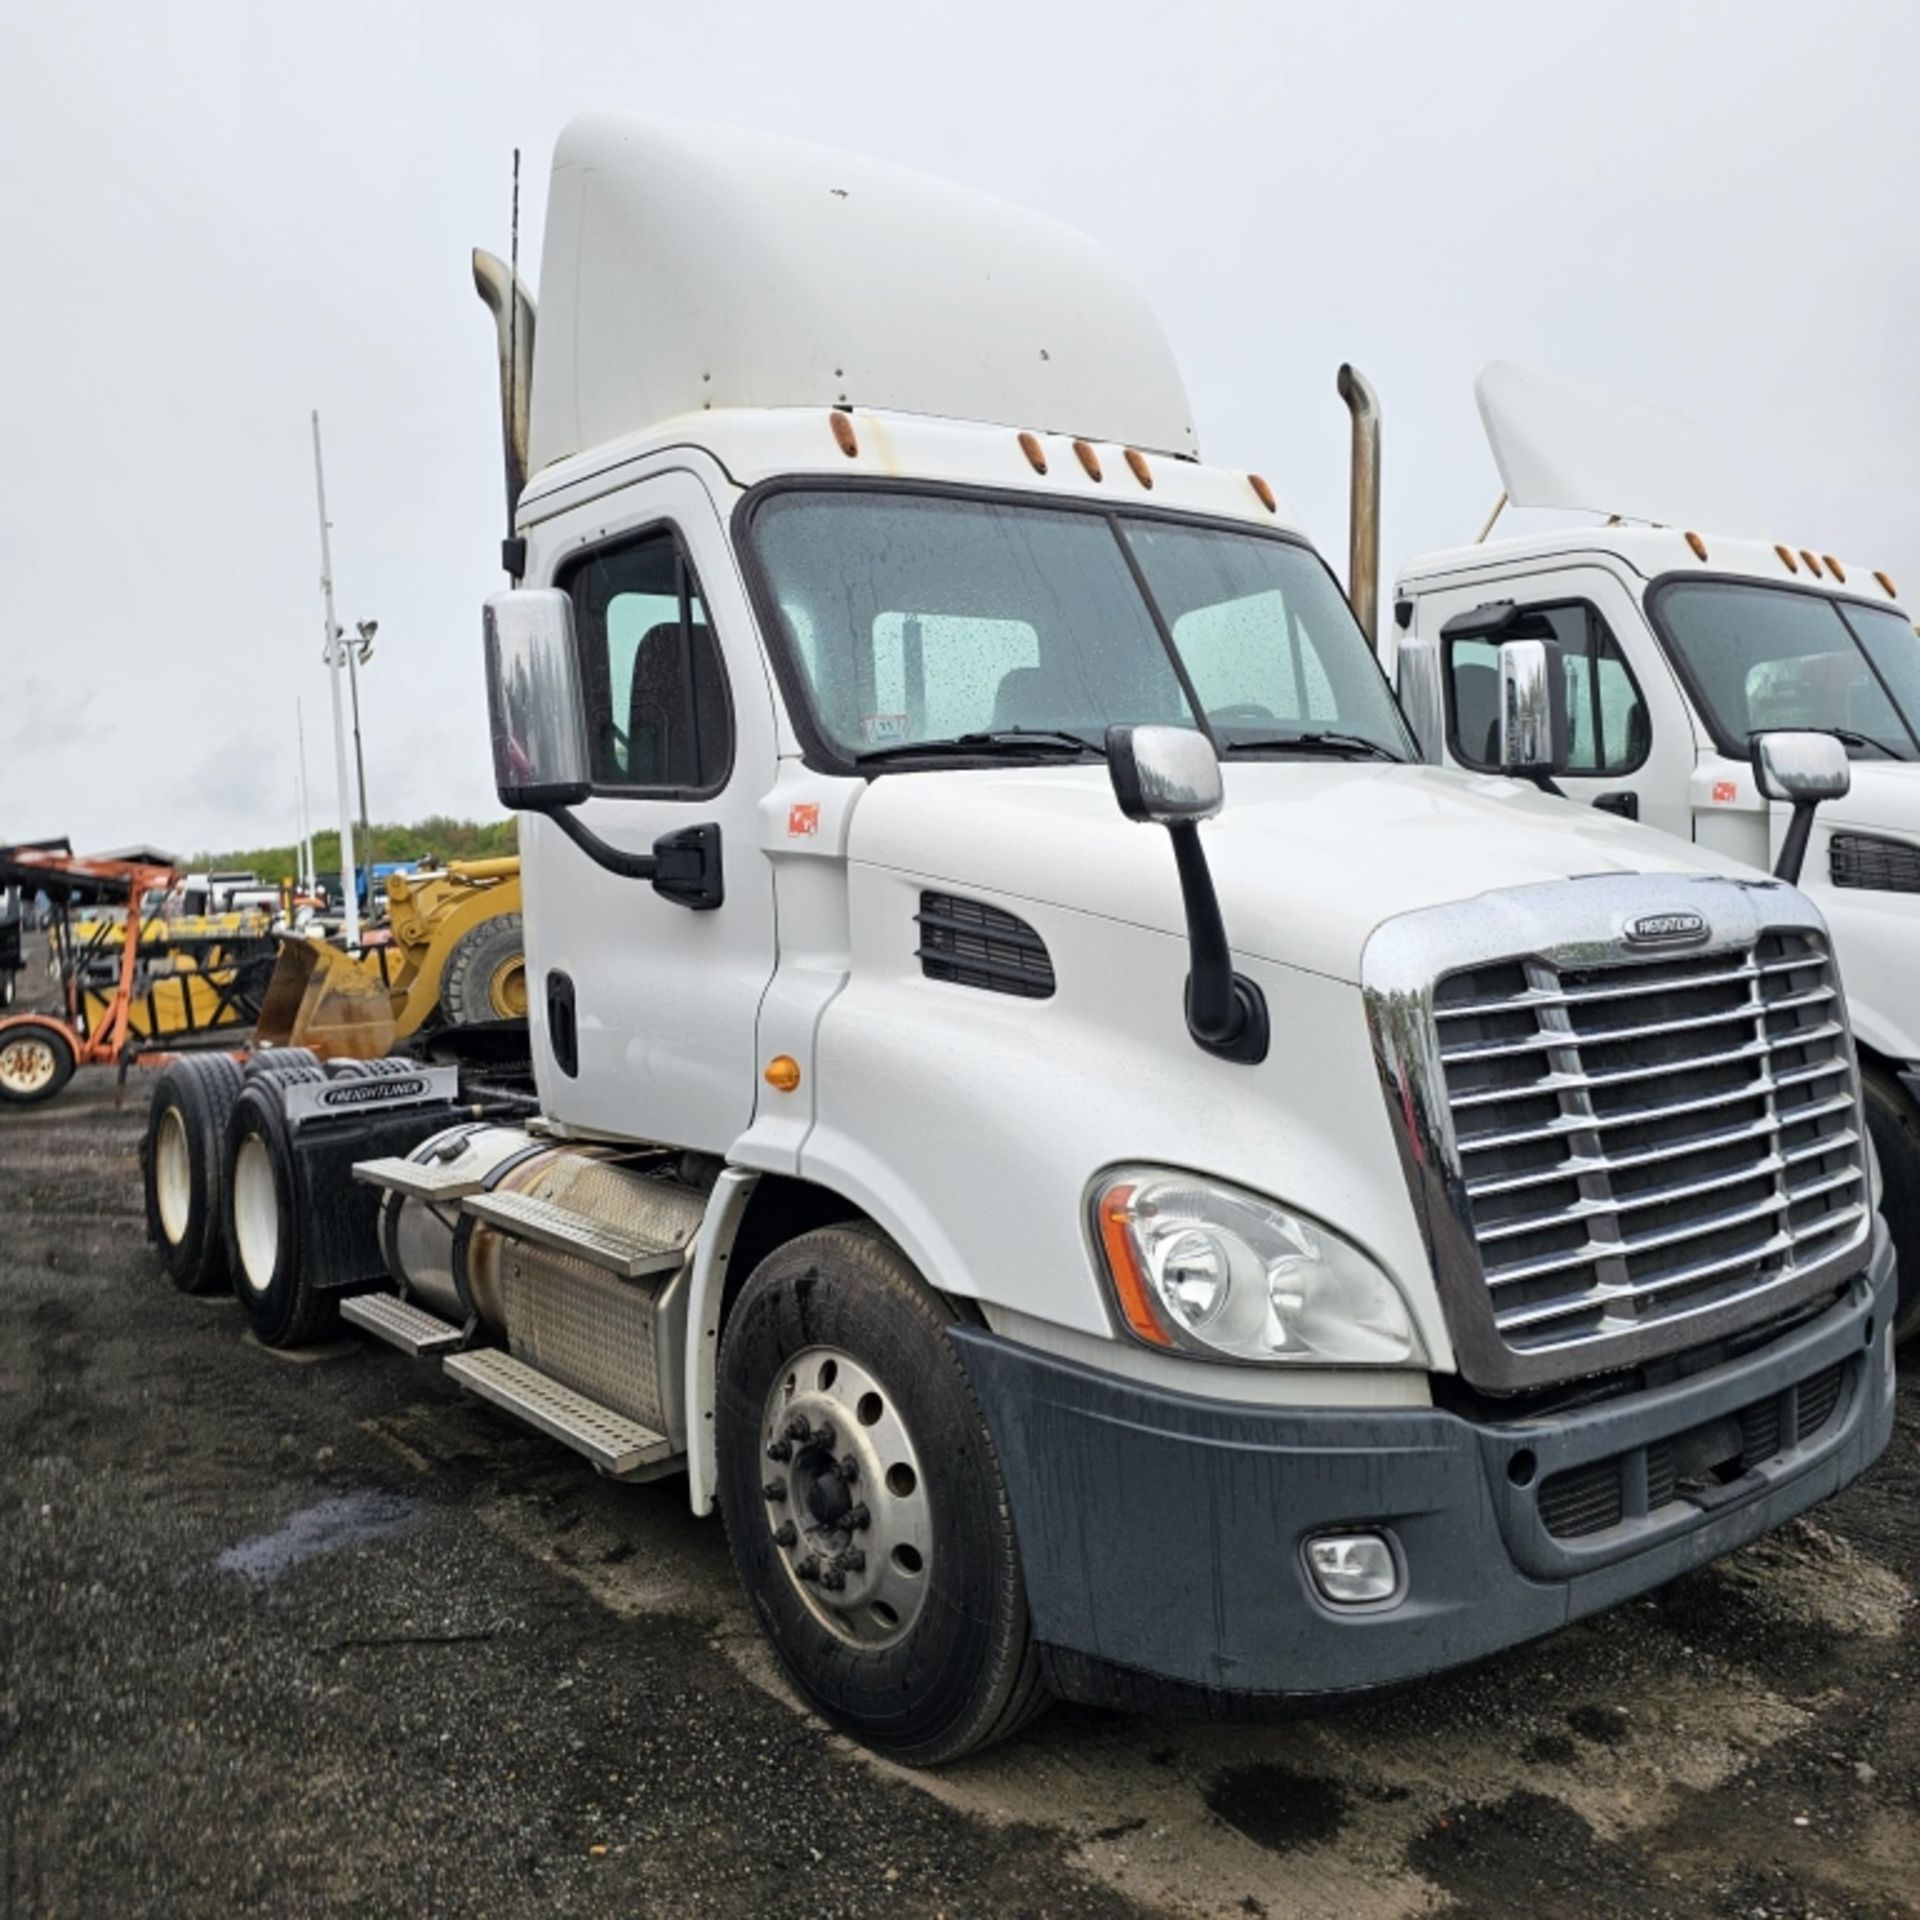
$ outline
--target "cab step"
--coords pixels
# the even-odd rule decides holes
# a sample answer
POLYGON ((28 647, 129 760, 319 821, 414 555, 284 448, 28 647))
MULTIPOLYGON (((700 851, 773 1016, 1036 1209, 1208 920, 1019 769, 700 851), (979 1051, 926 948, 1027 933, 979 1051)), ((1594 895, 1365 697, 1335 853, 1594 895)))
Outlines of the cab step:
POLYGON ((457 1201, 483 1190, 487 1170, 476 1171, 471 1157, 464 1166, 456 1162, 421 1162, 399 1157, 387 1157, 356 1163, 351 1170, 356 1181, 433 1204, 457 1201))
POLYGON ((349 1297, 340 1303, 341 1318, 360 1327, 414 1358, 459 1347, 465 1336, 464 1330, 391 1294, 369 1293, 349 1297))
POLYGON ((674 1270, 685 1257, 686 1240, 620 1228, 545 1199, 522 1193, 497 1191, 474 1193, 463 1200, 464 1212, 517 1238, 551 1250, 573 1255, 616 1276, 631 1280, 674 1270))
POLYGON ((580 1394, 499 1349, 480 1349, 449 1356, 443 1363, 446 1372, 462 1386, 582 1454, 602 1472, 619 1478, 672 1459, 675 1452, 669 1438, 580 1394))

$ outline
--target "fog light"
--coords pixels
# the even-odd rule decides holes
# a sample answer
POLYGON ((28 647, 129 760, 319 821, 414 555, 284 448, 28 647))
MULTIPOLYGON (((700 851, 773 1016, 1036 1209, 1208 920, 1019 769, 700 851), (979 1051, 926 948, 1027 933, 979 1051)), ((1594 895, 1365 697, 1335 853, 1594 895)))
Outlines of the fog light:
POLYGON ((1306 1542, 1306 1556, 1311 1577, 1321 1596, 1332 1603, 1344 1605, 1378 1604, 1397 1597, 1400 1586, 1399 1570, 1393 1550, 1384 1536, 1369 1533, 1319 1536, 1306 1542))

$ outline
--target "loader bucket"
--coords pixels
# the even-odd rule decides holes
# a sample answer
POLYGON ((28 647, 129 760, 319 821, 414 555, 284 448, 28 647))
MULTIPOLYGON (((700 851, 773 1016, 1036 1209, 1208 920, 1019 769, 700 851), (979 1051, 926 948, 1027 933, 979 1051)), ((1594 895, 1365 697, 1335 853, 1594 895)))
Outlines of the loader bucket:
POLYGON ((385 955, 377 949, 355 957, 311 936, 284 938, 271 980, 263 997, 254 1036, 255 1045, 304 1046, 324 1058, 377 1058, 390 1051, 397 1032, 385 955))

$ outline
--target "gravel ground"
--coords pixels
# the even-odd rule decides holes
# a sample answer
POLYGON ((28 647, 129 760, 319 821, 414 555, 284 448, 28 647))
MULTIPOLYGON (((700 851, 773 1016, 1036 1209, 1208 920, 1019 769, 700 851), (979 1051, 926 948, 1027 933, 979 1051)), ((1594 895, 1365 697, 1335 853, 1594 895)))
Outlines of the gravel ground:
POLYGON ((235 1305, 176 1295, 143 1242, 136 1160, 141 1089, 116 1110, 111 1075, 86 1073, 49 1109, 0 1113, 0 1920, 30 1915, 362 1914, 1176 1916, 1878 1916, 1920 1914, 1920 1353, 1904 1364, 1894 1450, 1866 1481, 1806 1521, 1643 1602, 1463 1675, 1360 1707, 1233 1729, 1056 1709, 1017 1743, 933 1777, 873 1762, 807 1716, 786 1693, 746 1619, 717 1527, 688 1516, 681 1482, 622 1489, 388 1349, 352 1343, 297 1361, 252 1346, 235 1305))

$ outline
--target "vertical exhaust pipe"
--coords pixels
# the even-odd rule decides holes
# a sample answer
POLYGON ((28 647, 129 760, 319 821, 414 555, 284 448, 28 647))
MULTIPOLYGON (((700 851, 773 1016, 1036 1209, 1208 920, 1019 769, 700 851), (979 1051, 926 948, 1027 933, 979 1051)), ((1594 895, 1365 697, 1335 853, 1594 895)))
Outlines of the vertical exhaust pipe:
POLYGON ((1379 403, 1370 383, 1350 364, 1340 366, 1336 386, 1351 415, 1349 596, 1354 614, 1370 646, 1378 646, 1378 606, 1381 431, 1379 403))
POLYGON ((530 398, 536 307, 524 283, 501 259, 477 248, 471 256, 475 288, 494 316, 497 338, 508 528, 511 534, 520 496, 528 479, 530 398))

